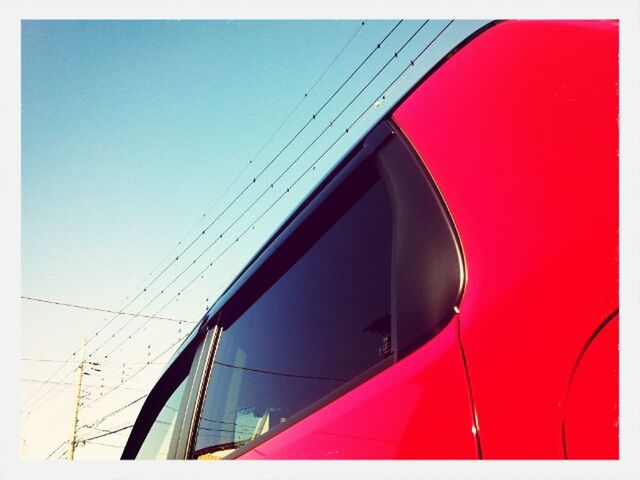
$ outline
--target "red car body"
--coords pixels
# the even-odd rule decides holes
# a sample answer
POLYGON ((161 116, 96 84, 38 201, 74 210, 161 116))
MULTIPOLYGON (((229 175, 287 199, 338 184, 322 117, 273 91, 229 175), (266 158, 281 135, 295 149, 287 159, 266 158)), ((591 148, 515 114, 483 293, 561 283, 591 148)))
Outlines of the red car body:
MULTIPOLYGON (((461 249, 461 290, 437 333, 350 389, 278 427, 270 434, 246 443, 232 456, 243 459, 618 459, 618 26, 616 21, 505 21, 492 23, 469 38, 446 57, 383 119, 426 168, 447 211, 461 249)), ((195 400, 183 401, 178 434, 174 435, 174 458, 195 458, 193 442, 220 333, 203 328, 221 316, 210 312, 183 350, 148 397, 122 458, 134 458, 171 392, 182 382, 195 400), (197 334, 207 338, 198 348, 197 334)), ((280 248, 275 241, 244 274, 247 278, 264 266, 259 260, 280 248)), ((298 228, 293 221, 280 232, 298 228)), ((204 421, 220 423, 220 419, 203 416, 204 421)), ((322 183, 314 200, 322 201, 322 183)), ((228 442, 226 449, 238 448, 236 442, 228 442)), ((223 366, 249 370, 246 365, 223 366)), ((225 302, 236 295, 231 289, 225 302)))
POLYGON ((414 146, 438 187, 454 221, 463 246, 467 278, 458 316, 432 340, 388 369, 240 457, 280 459, 375 459, 382 458, 463 459, 486 458, 495 459, 618 458, 618 26, 616 21, 506 21, 485 30, 445 60, 393 111, 392 119, 414 146))

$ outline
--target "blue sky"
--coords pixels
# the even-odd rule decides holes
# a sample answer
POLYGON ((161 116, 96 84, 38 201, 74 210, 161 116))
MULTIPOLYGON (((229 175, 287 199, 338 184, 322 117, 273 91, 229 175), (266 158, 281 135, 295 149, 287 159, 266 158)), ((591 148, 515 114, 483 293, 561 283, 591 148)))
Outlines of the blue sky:
MULTIPOLYGON (((372 107, 388 85, 448 22, 437 20, 426 25, 327 132, 242 219, 235 220, 303 150, 417 30, 423 21, 404 21, 339 92, 317 118, 204 236, 199 233, 269 162, 389 32, 398 21, 259 21, 22 21, 22 295, 117 310, 141 293, 126 310, 197 321, 205 309, 298 203, 366 131, 448 50, 485 21, 456 21, 386 95, 385 103, 372 107), (212 245, 196 266, 189 263, 231 225, 227 237, 232 241, 365 109, 369 113, 274 207, 200 278, 195 274, 228 245, 226 238, 212 245), (295 113, 245 172, 245 167, 304 97, 295 113), (178 261, 174 261, 180 239, 184 245, 197 237, 197 243, 178 261), (142 294, 157 266, 168 270, 142 294), (177 301, 165 302, 193 278, 193 282, 177 301), (147 302, 163 288, 168 290, 146 308, 147 302), (231 184, 231 188, 213 209, 209 208, 231 184), (169 286, 170 281, 188 267, 185 273, 169 286), (316 88, 308 90, 326 70, 316 88)), ((103 363, 103 371, 86 380, 89 402, 100 398, 101 385, 113 386, 188 332, 188 326, 153 320, 134 333, 147 319, 118 316, 97 338, 90 338, 111 315, 22 301, 22 358, 63 361, 89 337, 88 353, 107 342, 92 358, 103 363)), ((25 457, 42 458, 69 435, 73 385, 51 387, 60 394, 48 402, 48 385, 24 406, 33 413, 23 420, 23 436, 27 441, 25 457)), ((81 423, 89 423, 143 394, 153 383, 170 351, 121 389, 81 411, 81 423)), ((22 361, 22 378, 44 381, 59 367, 52 380, 73 384, 73 363, 22 361)), ((118 449, 88 444, 78 450, 78 458, 118 458, 118 449)), ((102 427, 114 428, 134 419, 137 409, 131 408, 102 427)), ((38 382, 22 382, 24 400, 38 390, 38 382)), ((105 438, 118 445, 125 442, 127 434, 105 438)))

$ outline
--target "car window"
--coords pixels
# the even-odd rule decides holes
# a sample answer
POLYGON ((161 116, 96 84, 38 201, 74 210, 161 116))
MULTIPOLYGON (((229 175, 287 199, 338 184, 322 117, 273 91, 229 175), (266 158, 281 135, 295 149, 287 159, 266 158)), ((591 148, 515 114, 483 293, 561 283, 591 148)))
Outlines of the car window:
POLYGON ((198 427, 194 457, 201 459, 218 459, 275 428, 391 355, 391 258, 392 226, 390 201, 382 181, 376 175, 366 187, 362 195, 336 215, 333 223, 297 261, 227 328, 222 331, 214 360, 198 427))
POLYGON ((139 414, 121 458, 154 459, 182 458, 184 454, 192 425, 191 421, 196 393, 200 386, 199 380, 202 376, 217 329, 212 329, 193 343, 164 373, 154 389, 149 395, 139 414))
POLYGON ((135 459, 168 459, 171 439, 177 423, 178 413, 188 380, 185 378, 169 398, 159 413, 147 435, 135 459))

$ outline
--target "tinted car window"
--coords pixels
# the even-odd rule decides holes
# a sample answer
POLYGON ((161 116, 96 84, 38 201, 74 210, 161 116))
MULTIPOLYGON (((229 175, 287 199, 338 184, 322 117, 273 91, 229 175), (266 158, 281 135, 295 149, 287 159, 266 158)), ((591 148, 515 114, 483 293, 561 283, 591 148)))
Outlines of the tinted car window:
POLYGON ((138 459, 167 459, 169 456, 169 451, 171 439, 176 426, 179 408, 186 388, 187 381, 185 378, 169 398, 156 418, 143 443, 136 457, 138 459))
POLYGON ((199 423, 194 456, 203 459, 220 458, 272 429, 392 354, 390 305, 392 220, 388 194, 377 176, 361 197, 335 218, 334 222, 300 258, 221 334, 199 423))

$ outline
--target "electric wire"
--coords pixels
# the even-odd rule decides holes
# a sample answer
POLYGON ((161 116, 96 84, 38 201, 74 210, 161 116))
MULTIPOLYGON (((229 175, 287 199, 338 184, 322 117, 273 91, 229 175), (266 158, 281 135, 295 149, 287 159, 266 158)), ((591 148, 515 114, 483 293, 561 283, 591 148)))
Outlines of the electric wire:
MULTIPOLYGON (((54 390, 58 385, 62 385, 64 381, 69 375, 75 371, 75 369, 60 380, 53 383, 48 393, 52 393, 47 399, 41 397, 38 401, 31 406, 29 410, 29 415, 43 406, 47 404, 66 390, 64 388, 56 391, 54 390)), ((108 385, 103 387, 96 385, 89 385, 85 383, 83 386, 89 387, 113 389, 113 385, 108 385)), ((162 365, 164 364, 154 361, 144 363, 145 368, 154 365, 162 365)), ((123 390, 138 390, 131 387, 123 388, 123 390)), ((76 385, 72 383, 67 383, 67 385, 76 385)), ((43 380, 43 382, 48 382, 48 380, 43 380)), ((104 377, 107 377, 106 371, 104 377)), ((121 386, 122 382, 121 383, 116 386, 121 386)), ((160 358, 161 354, 156 358, 160 358)), ((101 378, 104 375, 100 375, 101 378)))
MULTIPOLYGON (((32 401, 26 413, 31 413, 39 408, 64 390, 60 390, 52 396, 45 400, 45 398, 49 393, 53 392, 57 385, 60 384, 70 376, 76 369, 74 368, 58 381, 53 384, 48 390, 41 394, 37 399, 32 401)), ((50 380, 81 350, 77 350, 69 357, 67 359, 60 362, 61 364, 47 380, 50 380)), ((26 408, 28 402, 44 387, 45 383, 43 383, 36 391, 31 394, 29 398, 24 401, 22 411, 26 408)), ((185 323, 190 324, 197 323, 196 321, 192 321, 177 319, 171 319, 176 321, 180 324, 185 323)), ((157 317, 145 315, 145 317, 150 320, 157 317)), ((88 355, 89 359, 92 356, 93 352, 88 355)), ((54 303, 49 300, 44 303, 54 303)), ((65 306, 72 306, 72 304, 65 304, 65 306)), ((57 304, 62 304, 62 302, 54 302, 57 304)), ((136 315, 134 314, 128 313, 128 315, 136 315)), ((30 300, 35 297, 29 297, 30 300)), ((104 329, 103 327, 98 333, 104 329)), ((38 299, 39 301, 43 299, 38 299)))
POLYGON ((115 415, 132 406, 144 399, 149 395, 145 394, 128 403, 105 415, 95 421, 90 425, 85 426, 89 428, 94 428, 102 423, 107 419, 114 415, 115 415))
POLYGON ((68 442, 64 441, 59 445, 45 457, 45 461, 46 460, 50 458, 62 447, 68 442))
POLYGON ((197 323, 193 321, 182 319, 178 319, 166 317, 152 316, 140 314, 137 315, 129 312, 111 310, 95 307, 91 307, 57 301, 25 296, 21 296, 22 299, 32 301, 49 304, 92 311, 111 313, 126 316, 136 316, 151 319, 165 320, 167 321, 183 323, 197 323))
MULTIPOLYGON (((207 247, 196 260, 197 260, 217 242, 221 238, 229 231, 231 227, 238 223, 241 218, 261 200, 264 196, 282 177, 309 149, 337 120, 346 110, 371 84, 380 74, 398 55, 406 46, 429 21, 429 19, 423 23, 390 59, 376 74, 356 95, 348 105, 347 107, 343 108, 340 112, 311 143, 253 202, 234 220, 230 226, 207 247)), ((297 179, 257 218, 221 252, 202 270, 175 295, 154 314, 155 316, 162 311, 169 305, 210 268, 220 258, 252 228, 257 224, 259 220, 279 202, 299 181, 310 169, 304 171, 302 176, 297 179)), ((314 167, 320 159, 324 157, 328 152, 344 135, 348 134, 353 127, 371 107, 369 104, 366 108, 318 158, 310 167, 314 167)), ((144 324, 131 334, 134 335, 141 330, 144 324)), ((128 339, 115 348, 111 353, 124 344, 128 339)), ((195 261, 190 264, 188 268, 195 263, 195 261)), ((184 269, 180 276, 188 269, 184 269)), ((398 77, 392 83, 396 82, 398 77)), ((437 38, 442 32, 435 37, 437 38)))
MULTIPOLYGON (((395 24, 395 25, 370 53, 352 73, 340 86, 334 93, 312 117, 288 144, 269 163, 266 168, 262 170, 258 176, 262 175, 264 172, 275 160, 309 124, 316 116, 344 86, 366 62, 397 28, 402 22, 401 20, 395 24)), ((362 28, 366 22, 362 22, 358 29, 347 42, 334 58, 327 68, 322 73, 303 98, 303 101, 320 81, 335 62, 339 56, 343 53, 346 48, 352 41, 362 28)), ((118 316, 117 313, 93 335, 89 340, 89 342, 99 335, 118 316)), ((238 197, 236 197, 203 231, 201 235, 216 222, 219 217, 227 211, 230 206, 234 204, 238 197)), ((129 306, 147 290, 148 287, 141 291, 121 309, 124 310, 129 306)), ((28 403, 41 389, 38 389, 28 398, 25 401, 21 410, 23 412, 28 403)), ((64 367, 64 363, 48 378, 51 379, 64 367)), ((80 350, 78 349, 69 356, 67 362, 71 361, 73 358, 80 350)), ((255 181, 256 177, 254 177, 253 182, 249 183, 248 186, 238 195, 242 195, 255 181)), ((185 250, 176 257, 176 260, 188 249, 196 242, 194 240, 185 250)), ((275 133, 267 142, 259 152, 260 153, 265 148, 275 135, 275 133)), ((297 105, 287 119, 295 112, 299 105, 297 105)), ((46 392, 37 399, 39 400, 48 394, 46 392)), ((276 134, 281 129, 285 122, 276 130, 276 134)), ((64 380, 73 372, 69 372, 63 379, 64 380)), ((157 276, 149 285, 154 282, 160 276, 157 276)), ((167 270, 165 268, 160 275, 167 270)), ((116 335, 112 335, 113 336, 107 338, 112 338, 116 335)), ((196 240, 201 237, 199 235, 196 240)), ((253 160, 248 163, 251 164, 253 160)), ((223 194, 220 198, 221 198, 225 195, 223 194)), ((300 105, 303 102, 299 102, 300 105)))
MULTIPOLYGON (((381 46, 397 28, 403 22, 400 19, 395 25, 370 53, 342 84, 338 88, 311 118, 277 154, 270 161, 231 201, 203 230, 200 234, 177 255, 175 260, 170 263, 172 264, 182 256, 219 220, 256 181, 295 140, 308 126, 335 96, 368 60, 381 46)), ((184 270, 167 286, 157 295, 146 304, 140 311, 144 311, 159 295, 163 294, 165 289, 172 285, 184 272, 184 270)), ((127 325, 126 322, 122 327, 117 330, 115 334, 108 338, 89 355, 94 354, 107 343, 127 325)), ((168 266, 158 274, 136 298, 136 299, 150 287, 168 268, 168 266)), ((326 74, 327 68, 316 81, 312 87, 313 88, 318 84, 320 79, 326 74)), ((334 59, 329 67, 334 63, 337 58, 344 50, 346 45, 334 59)), ((355 36, 355 33, 347 43, 350 43, 355 36)), ((194 260, 190 265, 196 262, 194 260)), ((293 110, 297 109, 297 105, 293 110)), ((363 24, 359 27, 362 28, 363 24)), ((309 93, 308 91, 305 96, 309 93)))
POLYGON ((66 363, 66 360, 58 359, 50 359, 30 358, 21 358, 21 361, 41 362, 54 363, 66 363))
POLYGON ((115 430, 110 431, 105 433, 88 438, 78 440, 77 442, 80 443, 87 442, 96 439, 101 438, 112 435, 133 427, 133 424, 132 424, 120 428, 115 430))
MULTIPOLYGON (((108 359, 112 354, 118 350, 135 335, 149 323, 149 319, 142 324, 134 331, 114 348, 110 352, 103 357, 108 359)), ((232 275, 225 280, 214 292, 213 297, 218 292, 220 292, 226 285, 230 281, 236 276, 232 275)), ((153 300, 158 299, 159 295, 153 298, 153 300)), ((166 305, 160 310, 163 310, 167 305, 166 305)), ((170 302, 174 300, 173 297, 170 302)))
MULTIPOLYGON (((182 333, 180 329, 176 332, 175 332, 170 329, 158 336, 154 341, 147 343, 157 345, 163 345, 167 340, 170 341, 175 337, 179 337, 182 333)), ((207 298, 207 309, 208 311, 209 299, 217 299, 216 295, 220 292, 236 277, 234 273, 219 284, 207 298)), ((123 341, 110 352, 103 357, 108 358, 131 338, 127 336, 123 341)), ((139 330, 146 326, 148 322, 141 326, 139 330)), ((198 306, 193 310, 199 309, 198 306)), ((133 336, 137 331, 130 335, 133 336)), ((211 302, 212 305, 214 302, 211 302)))
MULTIPOLYGON (((97 427, 88 427, 88 426, 84 428, 86 428, 97 431, 104 432, 108 432, 121 427, 115 427, 110 429, 106 429, 97 427)), ((126 435, 125 433, 121 432, 118 433, 121 435, 126 435)), ((130 423, 132 422, 128 422, 126 423, 130 423)))
MULTIPOLYGON (((144 365, 131 375, 126 378, 121 384, 114 387, 99 397, 86 405, 92 405, 98 401, 109 395, 114 391, 115 391, 130 380, 136 376, 141 372, 148 367, 148 365, 144 365)), ((175 342, 171 344, 168 348, 163 351, 152 360, 154 362, 169 352, 172 348, 176 346, 186 338, 189 334, 186 334, 175 342)))
MULTIPOLYGON (((43 406, 47 404, 62 393, 67 392, 71 393, 67 387, 72 386, 77 386, 77 383, 65 382, 61 382, 53 386, 53 388, 57 388, 59 386, 64 387, 54 392, 47 400, 35 405, 30 411, 31 414, 43 406)), ((148 391, 148 388, 124 387, 122 385, 123 381, 114 385, 105 384, 105 385, 88 384, 84 383, 82 385, 83 390, 90 389, 100 390, 105 389, 113 389, 117 387, 122 387, 123 390, 136 391, 148 391)), ((27 381, 41 382, 42 381, 28 379, 27 381)), ((89 406, 89 404, 84 404, 83 402, 82 406, 89 406)), ((46 425, 43 429, 44 430, 50 426, 46 425)), ((148 367, 148 364, 144 365, 148 367)))
MULTIPOLYGON (((366 22, 362 21, 357 29, 335 56, 329 64, 302 97, 269 138, 249 161, 242 170, 227 187, 201 218, 194 226, 185 237, 186 239, 201 222, 212 210, 246 172, 247 170, 271 142, 277 135, 319 83, 326 74, 362 29, 366 22)), ((236 198, 206 227, 205 227, 201 234, 196 237, 159 273, 147 285, 142 294, 177 261, 194 245, 231 205, 235 204, 236 198)), ((238 195, 241 195, 250 187, 253 181, 238 195)))
MULTIPOLYGON (((392 61, 396 58, 397 58, 399 52, 403 50, 405 47, 417 34, 428 22, 429 20, 425 21, 421 26, 402 46, 387 62, 369 82, 360 91, 345 108, 343 108, 341 112, 337 115, 331 123, 330 121, 329 127, 335 122, 337 118, 343 114, 349 107, 364 91, 391 62, 392 61)), ((293 164, 297 162, 298 159, 302 157, 302 156, 315 142, 321 136, 325 133, 328 128, 327 126, 321 133, 303 152, 276 180, 277 181, 290 169, 293 164)), ((134 335, 142 329, 149 322, 147 321, 140 327, 122 342, 110 353, 112 353, 129 340, 134 335)), ((394 27, 380 43, 378 44, 376 49, 379 48, 384 40, 386 40, 393 31, 397 28, 400 23, 399 21, 394 27)), ((355 73, 366 61, 375 51, 375 48, 370 54, 360 65, 348 78, 347 81, 352 77, 355 73)), ((264 194, 264 193, 269 190, 265 190, 261 196, 253 202, 250 206, 250 208, 257 203, 257 201, 261 199, 264 194)), ((324 108, 335 94, 321 107, 321 108, 318 112, 324 108)), ((338 92, 346 83, 346 81, 339 87, 338 92)), ((208 249, 208 248, 196 259, 196 260, 202 256, 208 249)), ((178 294, 179 296, 186 288, 186 287, 181 290, 178 294)), ((228 246, 222 253, 225 253, 229 248, 228 246)), ((241 216, 245 214, 248 210, 249 209, 245 210, 241 216)), ((232 226, 238 221, 240 217, 231 225, 232 226)), ((99 348, 93 351, 92 354, 96 352, 100 347, 99 348)), ((187 285, 187 287, 193 283, 193 281, 187 285)), ((192 265, 196 262, 194 261, 189 265, 192 265)), ((236 238, 236 243, 239 239, 240 238, 236 238)), ((246 229, 245 231, 242 235, 246 234, 246 229)), ((216 261, 220 256, 220 254, 217 258, 216 256, 216 261)), ((330 148, 336 143, 335 141, 330 148)), ((347 129, 345 133, 348 133, 348 129, 347 129)), ((169 303, 174 300, 172 298, 169 303)), ((283 194, 278 199, 282 198, 283 194)), ((165 308, 168 304, 167 305, 161 309, 161 310, 165 308)), ((263 215, 262 215, 258 218, 260 219, 263 215)), ((218 239, 223 237, 221 235, 218 239)), ((159 296, 157 296, 153 298, 155 299, 159 296)), ((273 205, 271 207, 266 211, 270 210, 270 209, 273 205)), ((273 185, 273 183, 271 187, 272 189, 273 185)), ((287 190, 285 193, 289 192, 287 190)), ((184 271, 180 274, 184 273, 184 271)), ((111 338, 113 338, 114 334, 111 338)), ((264 173, 264 168, 263 171, 264 173)), ((205 270, 207 269, 206 267, 205 270)))
MULTIPOLYGON (((400 78, 410 67, 414 66, 414 63, 435 41, 453 22, 453 20, 452 20, 441 31, 436 36, 411 62, 394 80, 389 86, 386 91, 393 85, 394 85, 398 78, 400 78)), ((369 106, 356 120, 356 121, 352 123, 350 127, 345 130, 335 142, 319 157, 318 158, 312 165, 315 169, 315 164, 325 155, 328 150, 334 146, 337 141, 341 139, 346 133, 348 133, 349 128, 363 116, 370 108, 369 106)), ((286 194, 289 190, 290 189, 287 189, 278 198, 267 210, 257 218, 253 225, 263 216, 264 216, 264 213, 272 208, 273 205, 286 194)), ((289 188, 294 185, 298 182, 301 177, 299 177, 289 188)), ((399 50, 394 56, 393 58, 397 58, 397 53, 399 53, 399 50)), ((308 172, 309 168, 303 172, 303 176, 306 172, 308 172)), ((408 42, 405 42, 405 45, 400 49, 401 51, 408 42)), ((375 78, 375 77, 368 83, 370 84, 375 78)), ((414 34, 411 38, 410 40, 416 35, 414 34)), ((387 65, 391 62, 390 61, 385 64, 387 65)), ((248 229, 242 234, 242 235, 248 231, 248 229)), ((226 248, 225 251, 228 250, 229 247, 226 248)), ((236 243, 238 240, 238 238, 236 238, 236 243)), ((346 108, 342 110, 346 110, 346 108)), ((378 73, 376 76, 377 77, 378 73)), ((384 100, 384 95, 383 98, 384 100)))
MULTIPOLYGON (((349 103, 347 107, 343 108, 340 112, 301 153, 294 161, 290 163, 280 175, 239 215, 233 221, 224 231, 220 234, 192 261, 140 310, 143 311, 157 299, 185 273, 221 239, 234 226, 240 221, 249 210, 253 208, 297 162, 326 132, 362 94, 380 74, 398 55, 406 46, 422 29, 430 21, 428 20, 423 23, 379 71, 356 95, 349 103)), ((243 193, 255 182, 278 157, 317 116, 331 100, 366 62, 381 46, 384 42, 400 24, 402 20, 396 24, 352 73, 312 117, 285 146, 256 176, 239 195, 243 193)), ((148 320, 132 333, 107 355, 108 357, 116 351, 134 335, 147 325, 148 320)), ((153 315, 156 315, 175 299, 175 295, 170 301, 153 315)), ((91 353, 94 354, 111 339, 108 339, 91 353)), ((128 324, 124 324, 115 334, 123 330, 128 324)), ((177 296, 181 295, 187 287, 178 292, 177 296)), ((239 196, 228 205, 229 208, 239 196)), ((194 282, 192 281, 188 283, 188 287, 194 282)), ((214 261, 221 257, 219 255, 214 261)))
MULTIPOLYGON (((266 170, 275 160, 295 139, 307 127, 310 122, 308 122, 291 141, 269 163, 235 198, 225 208, 203 231, 201 235, 205 233, 237 200, 255 181, 257 177, 261 176, 266 170)), ((358 29, 347 42, 334 58, 327 68, 322 73, 302 99, 303 101, 313 89, 317 85, 337 59, 351 42, 364 25, 362 22, 358 29)), ((268 145, 273 138, 284 125, 297 109, 302 102, 299 103, 272 136, 258 153, 256 156, 268 145)), ((167 269, 165 268, 162 272, 153 279, 151 283, 148 284, 146 288, 127 304, 124 308, 128 307, 134 301, 147 290, 151 284, 155 282, 167 269)), ((89 355, 90 356, 94 354, 103 346, 111 340, 118 333, 123 329, 120 328, 110 337, 97 348, 92 351, 89 355)), ((347 81, 344 81, 332 96, 316 113, 316 115, 322 110, 337 93, 339 91, 343 88, 347 81)), ((385 37, 377 45, 378 49, 400 24, 402 20, 397 23, 385 37)), ((349 77, 349 80, 374 53, 376 49, 374 49, 369 55, 356 69, 349 77)), ((176 260, 186 252, 201 236, 197 236, 176 258, 176 260)), ((93 339, 107 327, 117 316, 115 316, 99 330, 92 338, 93 339)), ((56 375, 58 371, 62 369, 63 365, 61 365, 59 369, 53 374, 51 378, 56 375)), ((73 356, 78 352, 76 350, 68 360, 71 360, 73 356)), ((150 304, 148 304, 139 311, 142 312, 150 304)), ((252 163, 253 159, 248 163, 248 165, 252 163)), ((67 377, 71 374, 70 372, 67 377)), ((163 289, 161 293, 165 290, 163 289)))
POLYGON ((84 442, 83 440, 83 445, 87 444, 92 445, 94 445, 106 447, 110 447, 118 449, 123 449, 125 445, 117 445, 109 444, 87 440, 85 440, 84 442))

